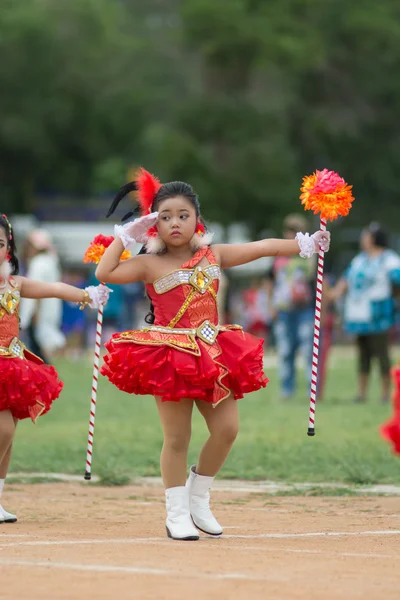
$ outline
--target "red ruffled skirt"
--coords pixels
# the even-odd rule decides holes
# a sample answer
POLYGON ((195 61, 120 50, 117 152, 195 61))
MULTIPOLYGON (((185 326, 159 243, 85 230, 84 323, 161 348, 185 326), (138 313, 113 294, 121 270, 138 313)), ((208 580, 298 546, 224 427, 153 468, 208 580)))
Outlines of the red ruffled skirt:
POLYGON ((105 346, 108 352, 104 358, 104 363, 100 372, 105 376, 120 390, 131 394, 160 396, 163 401, 179 401, 184 398, 204 400, 215 405, 232 394, 235 399, 243 398, 244 394, 254 391, 266 386, 268 382, 263 370, 263 340, 238 330, 220 332, 214 344, 209 345, 197 340, 198 355, 166 344, 146 344, 144 339, 139 343, 124 341, 122 344, 120 334, 115 334, 105 346))
POLYGON ((18 419, 32 418, 33 421, 39 415, 47 413, 50 409, 52 404, 59 396, 64 384, 58 379, 58 375, 54 367, 45 364, 32 354, 32 358, 0 358, 0 411, 9 409, 14 417, 18 419))

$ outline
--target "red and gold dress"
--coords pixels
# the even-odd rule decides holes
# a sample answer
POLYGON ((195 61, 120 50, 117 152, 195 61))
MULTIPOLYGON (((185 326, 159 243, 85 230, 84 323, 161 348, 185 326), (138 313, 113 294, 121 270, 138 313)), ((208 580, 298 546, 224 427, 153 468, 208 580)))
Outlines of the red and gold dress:
POLYGON ((218 321, 217 297, 220 275, 220 270, 210 247, 200 249, 186 264, 145 287, 154 307, 155 324, 142 329, 116 333, 106 345, 107 352, 100 372, 122 391, 135 394, 159 396, 162 400, 179 402, 181 398, 198 399, 216 405, 231 394, 236 399, 242 398, 244 394, 265 387, 268 381, 263 372, 263 340, 245 333, 239 325, 221 326, 218 321))
POLYGON ((0 411, 9 409, 15 418, 22 419, 29 417, 35 422, 37 417, 49 411, 52 403, 59 396, 63 386, 54 368, 43 363, 41 359, 27 350, 23 343, 19 339, 19 315, 20 293, 16 280, 11 277, 8 281, 6 288, 0 291, 0 411))

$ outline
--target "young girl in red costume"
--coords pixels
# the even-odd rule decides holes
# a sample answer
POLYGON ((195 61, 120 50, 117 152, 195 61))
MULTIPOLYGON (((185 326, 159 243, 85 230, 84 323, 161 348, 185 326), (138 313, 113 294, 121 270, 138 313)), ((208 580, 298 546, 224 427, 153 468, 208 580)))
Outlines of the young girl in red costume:
POLYGON ((328 251, 330 234, 319 231, 312 236, 299 234, 295 240, 270 239, 239 245, 211 245, 211 236, 205 230, 200 214, 199 201, 191 186, 182 182, 161 183, 142 168, 136 181, 123 187, 111 206, 108 217, 125 195, 136 190, 142 217, 115 228, 115 239, 102 258, 96 273, 98 279, 107 283, 121 284, 144 280, 151 303, 151 312, 146 319, 148 326, 143 329, 115 334, 106 345, 108 351, 101 372, 120 389, 129 393, 155 396, 164 435, 164 442, 161 455, 161 470, 166 492, 167 519, 166 524, 168 537, 180 540, 195 540, 199 538, 198 530, 217 537, 223 530, 209 509, 210 489, 214 478, 224 464, 238 432, 238 409, 236 401, 248 393, 266 386, 268 381, 263 372, 263 341, 244 332, 239 325, 220 325, 217 308, 217 296, 221 270, 250 262, 264 256, 295 255, 310 257, 321 249, 328 251), (188 448, 191 436, 191 420, 194 403, 205 420, 210 434, 186 482, 188 448), (145 243, 145 251, 124 262, 119 262, 122 251, 132 248, 134 242, 145 243))
MULTIPOLYGON (((89 287, 84 290, 62 283, 44 283, 17 276, 18 270, 18 262, 12 228, 6 216, 0 214, 0 497, 2 493, 10 461, 13 441, 18 420, 30 417, 34 423, 40 415, 49 411, 54 400, 58 398, 63 387, 54 368, 43 363, 41 359, 30 352, 19 339, 19 306, 21 297, 37 299, 54 297, 81 304, 81 308, 87 305, 95 309, 107 301, 109 292, 105 286, 89 287)), ((4 510, 0 504, 0 523, 16 522, 16 516, 4 510)))

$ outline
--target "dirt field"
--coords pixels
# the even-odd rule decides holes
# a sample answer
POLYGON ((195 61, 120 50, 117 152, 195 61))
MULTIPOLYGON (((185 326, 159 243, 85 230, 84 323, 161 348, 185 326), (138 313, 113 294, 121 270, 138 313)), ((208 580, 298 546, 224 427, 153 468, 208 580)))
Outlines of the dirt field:
POLYGON ((225 535, 219 539, 202 536, 198 542, 177 542, 167 539, 164 525, 165 513, 162 489, 151 487, 102 488, 91 484, 59 483, 27 486, 10 484, 4 499, 5 508, 18 513, 19 523, 0 525, 0 598, 10 600, 138 599, 167 600, 232 599, 244 600, 265 599, 277 600, 306 599, 398 599, 400 595, 400 498, 368 497, 299 498, 288 497, 280 498, 237 491, 228 492, 216 491, 213 496, 215 513, 225 527, 225 535))

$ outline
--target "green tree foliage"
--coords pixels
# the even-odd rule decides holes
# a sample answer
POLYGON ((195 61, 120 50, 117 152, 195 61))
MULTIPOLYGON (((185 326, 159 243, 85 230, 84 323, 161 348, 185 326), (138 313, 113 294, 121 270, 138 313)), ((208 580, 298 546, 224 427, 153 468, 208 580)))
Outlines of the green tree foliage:
POLYGON ((71 0, 62 3, 55 0, 4 0, 0 5, 0 83, 2 91, 0 98, 0 182, 3 198, 27 211, 36 189, 89 194, 111 191, 124 182, 129 165, 143 164, 165 179, 187 179, 200 194, 206 217, 227 222, 240 219, 259 231, 267 225, 277 226, 283 214, 296 208, 302 175, 325 166, 339 171, 353 185, 357 201, 348 222, 379 218, 391 224, 399 217, 400 157, 400 127, 398 123, 400 104, 400 5, 393 0, 200 0, 118 0, 71 0))

